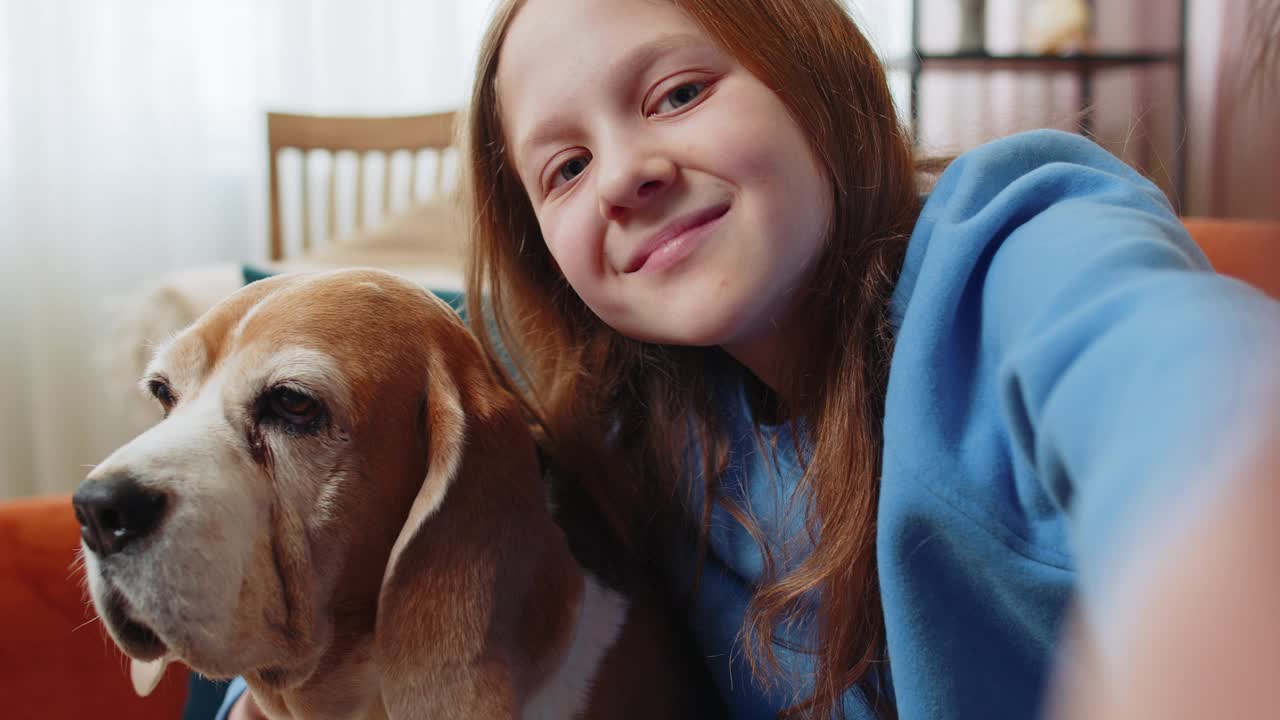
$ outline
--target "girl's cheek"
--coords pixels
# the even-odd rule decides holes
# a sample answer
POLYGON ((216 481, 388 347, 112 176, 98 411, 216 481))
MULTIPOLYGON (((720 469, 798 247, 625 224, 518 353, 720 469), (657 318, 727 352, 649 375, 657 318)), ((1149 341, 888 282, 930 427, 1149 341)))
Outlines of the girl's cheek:
POLYGON ((589 270, 593 266, 592 253, 598 249, 598 243, 593 241, 590 224, 581 216, 581 212, 575 212, 573 208, 562 208, 558 212, 543 218, 541 223, 544 239, 550 252, 570 284, 576 287, 584 281, 589 270))
MULTIPOLYGON (((744 183, 774 180, 807 151, 807 145, 803 145, 804 136, 780 99, 758 81, 739 76, 723 80, 716 94, 708 98, 709 108, 714 110, 699 117, 698 136, 714 139, 715 160, 725 173, 744 183), (779 132, 791 125, 794 132, 779 132)), ((708 149, 704 140, 704 152, 708 149)))
POLYGON ((743 184, 754 183, 770 184, 776 180, 783 169, 779 167, 780 155, 786 155, 777 151, 775 143, 764 143, 761 139, 775 139, 777 124, 770 122, 769 112, 740 113, 725 127, 720 128, 720 142, 736 151, 725 153, 724 161, 728 173, 743 184))

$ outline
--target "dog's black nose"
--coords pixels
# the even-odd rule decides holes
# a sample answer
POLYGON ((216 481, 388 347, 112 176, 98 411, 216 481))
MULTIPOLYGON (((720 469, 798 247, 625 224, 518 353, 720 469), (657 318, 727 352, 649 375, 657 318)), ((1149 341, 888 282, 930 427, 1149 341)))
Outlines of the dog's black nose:
POLYGON ((91 550, 103 557, 119 552, 132 542, 146 536, 159 526, 167 505, 167 495, 145 488, 131 477, 119 477, 84 482, 73 496, 72 501, 83 539, 91 550))

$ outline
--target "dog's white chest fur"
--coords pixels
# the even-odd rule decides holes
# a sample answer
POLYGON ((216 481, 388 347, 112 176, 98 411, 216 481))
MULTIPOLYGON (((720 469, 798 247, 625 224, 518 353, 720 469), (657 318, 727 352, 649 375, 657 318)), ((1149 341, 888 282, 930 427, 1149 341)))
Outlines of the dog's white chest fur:
POLYGON ((574 634, 564 659, 543 688, 524 706, 523 720, 564 720, 577 717, 586 708, 591 688, 605 654, 618 637, 628 612, 627 602, 622 596, 601 586, 590 574, 585 578, 581 608, 573 630, 574 634))

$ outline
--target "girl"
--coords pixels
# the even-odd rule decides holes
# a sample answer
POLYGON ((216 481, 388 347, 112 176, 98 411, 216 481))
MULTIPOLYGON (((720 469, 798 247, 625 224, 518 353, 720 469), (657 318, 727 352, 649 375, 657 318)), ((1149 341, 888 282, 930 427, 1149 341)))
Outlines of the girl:
MULTIPOLYGON (((482 51, 467 136, 476 227, 471 289, 487 288, 500 339, 514 360, 530 411, 543 422, 550 456, 586 482, 638 557, 663 557, 674 588, 692 590, 689 622, 734 717, 775 717, 780 711, 830 717, 1032 717, 1041 704, 1064 613, 1073 591, 1105 627, 1117 578, 1144 520, 1190 506, 1193 481, 1207 478, 1225 427, 1238 428, 1280 347, 1280 309, 1260 294, 1212 273, 1158 189, 1113 157, 1079 137, 1045 131, 1017 136, 972 151, 950 165, 922 207, 910 150, 876 55, 835 0, 526 0, 502 5, 482 51)), ((481 294, 470 293, 471 316, 480 317, 481 294)))
POLYGON ((633 558, 657 570, 687 607, 690 625, 732 717, 1032 718, 1042 708, 1069 602, 1075 597, 1099 658, 1116 654, 1145 596, 1130 582, 1162 556, 1140 552, 1139 542, 1204 506, 1227 486, 1228 439, 1261 410, 1266 374, 1280 362, 1280 307, 1259 293, 1213 273, 1157 188, 1091 142, 1046 130, 989 143, 954 160, 922 200, 909 138, 898 123, 880 62, 836 0, 510 0, 499 8, 484 45, 467 130, 469 183, 476 214, 469 314, 492 317, 498 340, 484 339, 492 358, 508 354, 529 413, 541 425, 552 464, 581 479, 633 558))

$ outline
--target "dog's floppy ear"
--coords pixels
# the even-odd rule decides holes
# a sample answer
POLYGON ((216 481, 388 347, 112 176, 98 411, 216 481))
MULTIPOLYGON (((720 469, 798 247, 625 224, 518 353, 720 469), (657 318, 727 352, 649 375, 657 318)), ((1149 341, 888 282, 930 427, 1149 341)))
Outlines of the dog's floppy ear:
POLYGON ((461 462, 466 431, 466 418, 457 384, 450 376, 438 351, 428 355, 428 370, 429 380, 426 395, 424 424, 427 437, 427 467, 426 474, 402 528, 390 552, 384 577, 384 595, 387 582, 398 572, 404 572, 398 568, 400 559, 420 528, 438 508, 458 471, 461 462))
POLYGON ((514 695, 505 665, 485 656, 498 561, 485 537, 494 533, 474 511, 439 511, 446 502, 461 508, 490 507, 482 475, 493 473, 503 451, 520 453, 519 448, 497 448, 490 440, 502 430, 484 396, 486 384, 466 375, 466 359, 439 346, 428 351, 425 426, 428 464, 424 478, 388 558, 379 597, 375 641, 383 703, 390 718, 514 718, 514 695))

